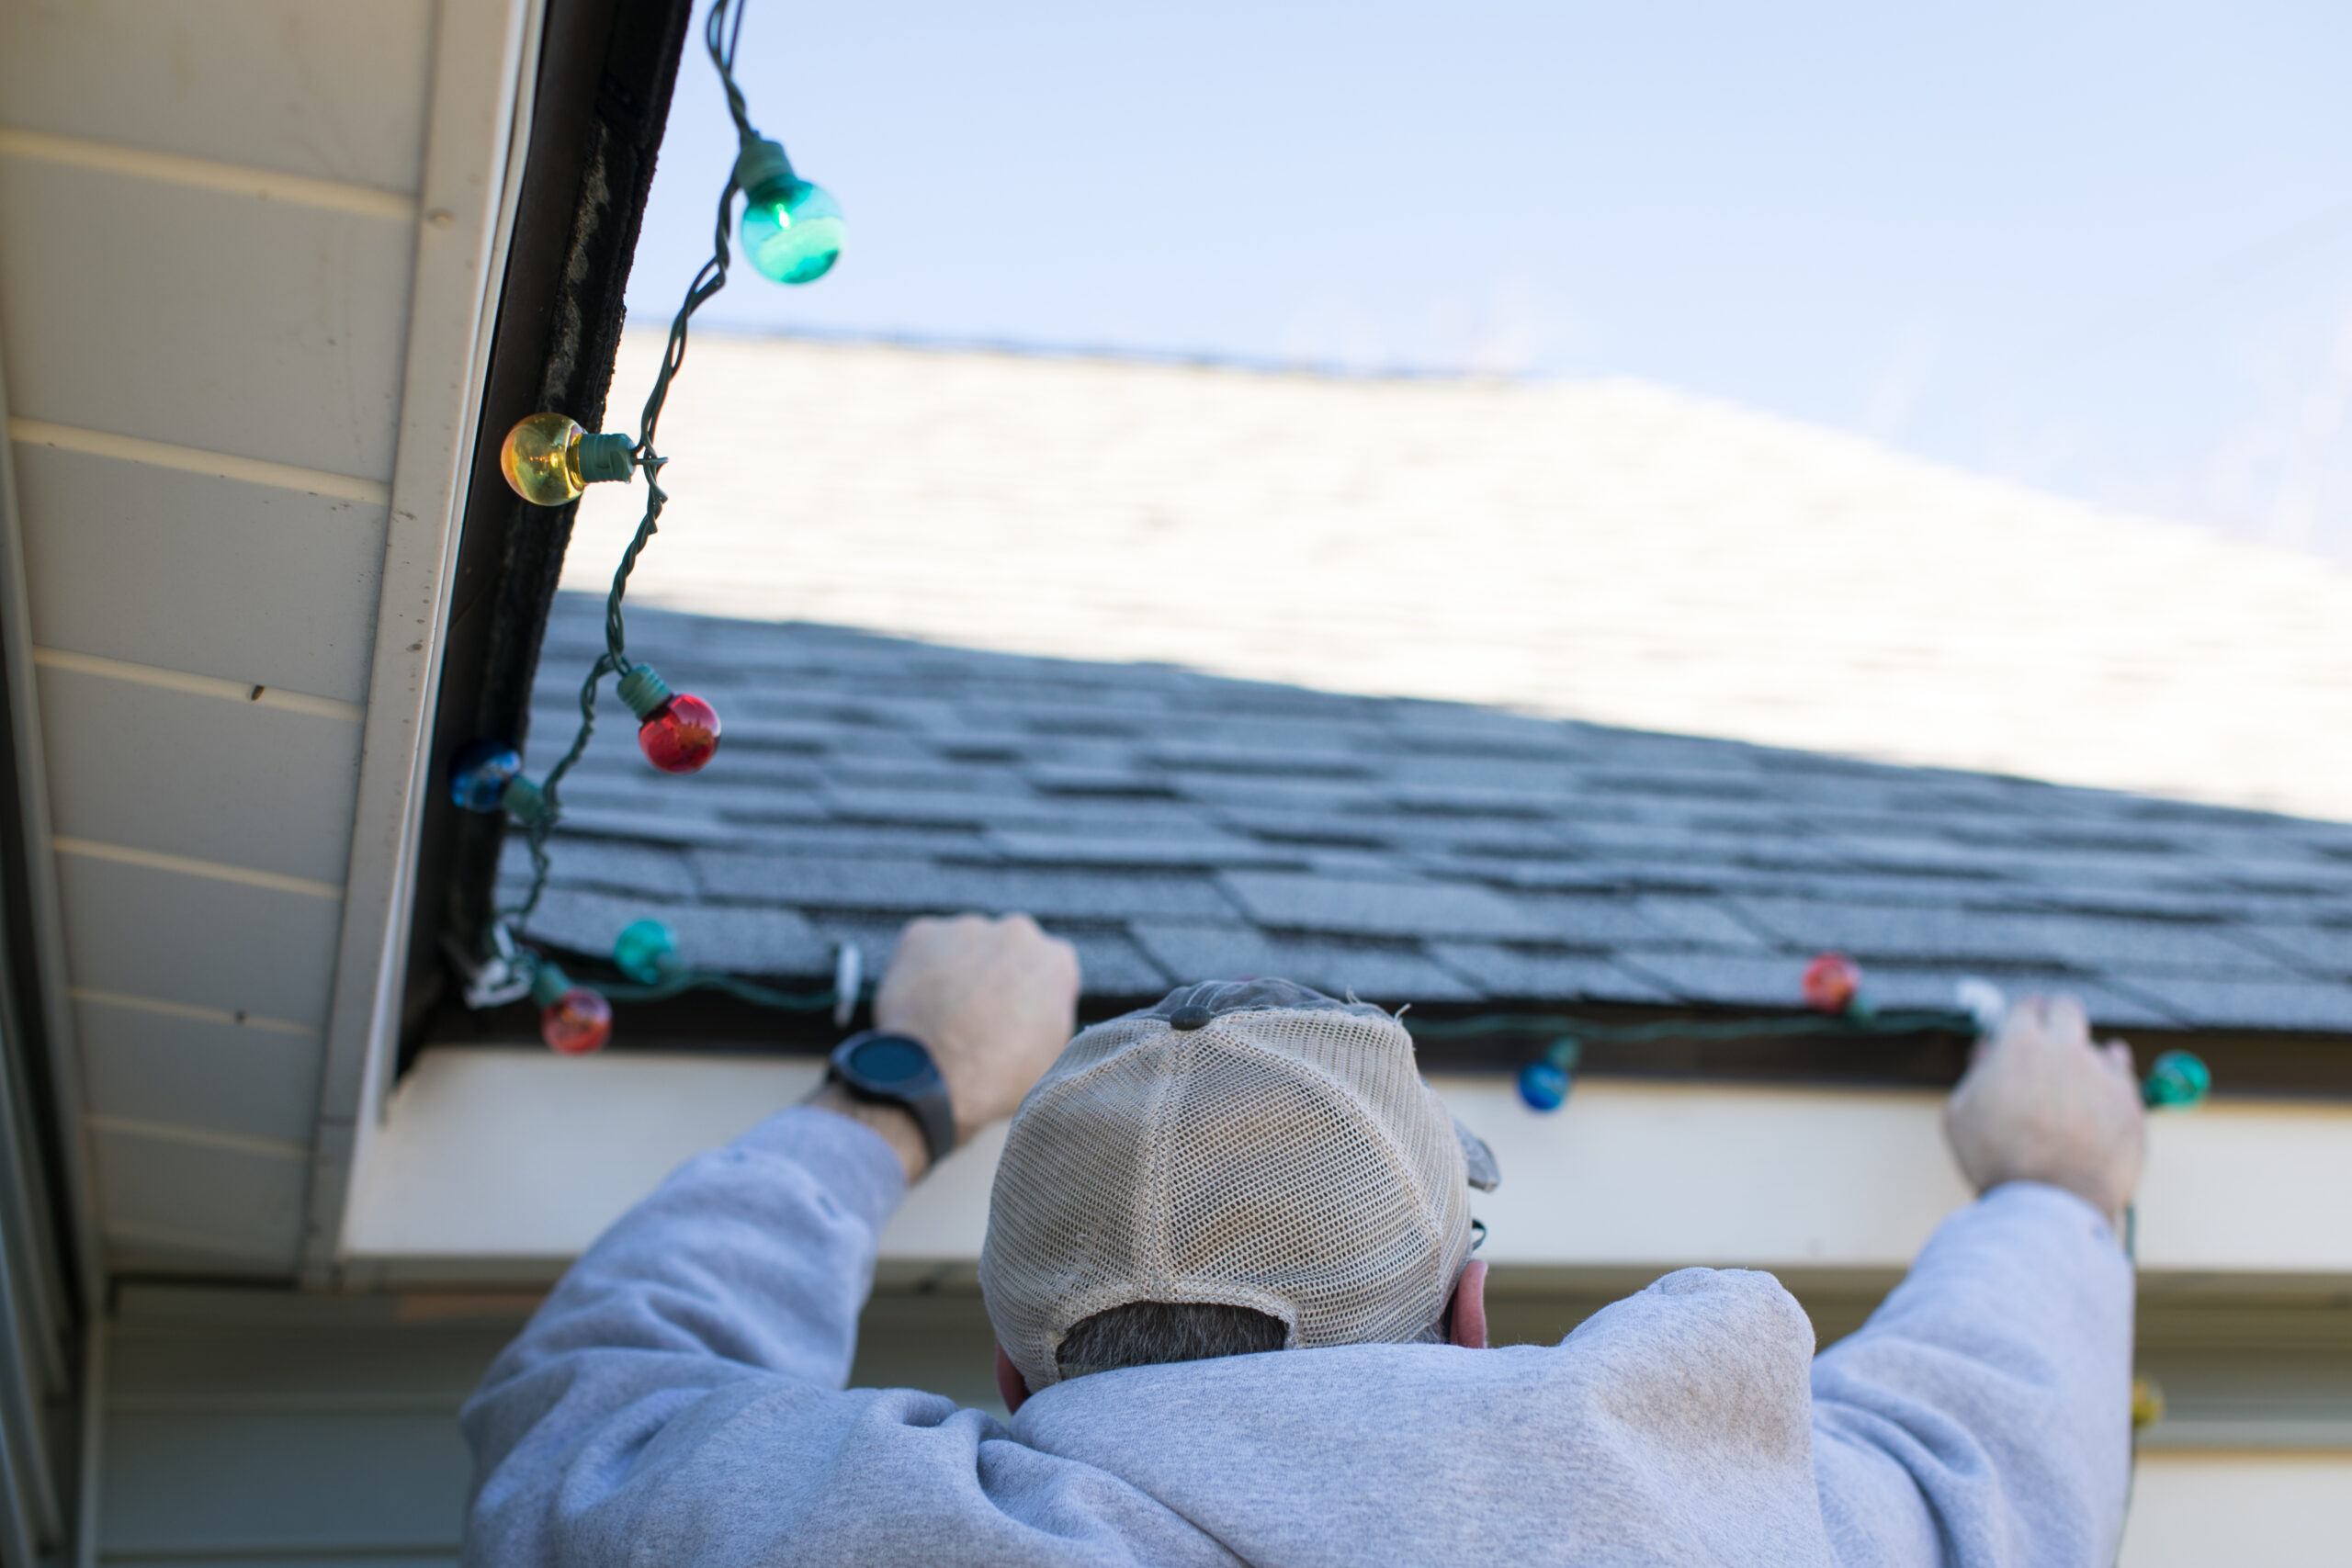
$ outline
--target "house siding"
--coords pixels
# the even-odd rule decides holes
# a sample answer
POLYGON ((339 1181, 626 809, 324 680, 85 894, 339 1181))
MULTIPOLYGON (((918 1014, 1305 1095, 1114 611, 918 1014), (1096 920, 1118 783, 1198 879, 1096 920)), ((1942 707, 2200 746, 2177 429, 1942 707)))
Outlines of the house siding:
POLYGON ((478 342, 532 6, 396 0, 358 7, 302 0, 94 0, 72 6, 0 5, 0 368, 15 481, 0 498, 23 605, 10 626, 11 697, 34 721, 29 835, 56 920, 49 1014, 97 1238, 87 1248, 112 1269, 293 1275, 304 1252, 313 1189, 334 1183, 359 1117, 365 1058, 404 846, 458 468, 470 446, 478 342), (164 1078, 202 1087, 164 1104, 140 1086, 164 1078), (76 1024, 96 1028, 104 1062, 77 1059, 76 1024), (310 1107, 289 1117, 287 1086, 306 1086, 310 1107))

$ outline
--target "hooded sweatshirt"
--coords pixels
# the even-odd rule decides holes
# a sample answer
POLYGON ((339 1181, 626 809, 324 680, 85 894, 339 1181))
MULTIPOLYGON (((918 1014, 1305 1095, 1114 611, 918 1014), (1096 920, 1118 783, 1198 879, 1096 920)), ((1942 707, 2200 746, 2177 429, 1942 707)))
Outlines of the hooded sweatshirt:
POLYGON ((1476 1350, 1424 1343, 1300 1349, 1096 1373, 1044 1388, 1008 1422, 916 1390, 844 1389, 880 1231, 905 1189, 898 1159, 871 1130, 824 1111, 797 1109, 686 1165, 592 1247, 490 1371, 461 1418, 478 1464, 464 1555, 473 1568, 871 1564, 1317 1568, 1368 1564, 2105 1565, 2120 1534, 2127 1478, 2132 1276, 2104 1218, 2073 1194, 2028 1182, 2002 1186, 1946 1221, 1866 1326, 1816 1358, 1807 1317, 1770 1274, 1685 1269, 1594 1314, 1559 1345, 1476 1350))

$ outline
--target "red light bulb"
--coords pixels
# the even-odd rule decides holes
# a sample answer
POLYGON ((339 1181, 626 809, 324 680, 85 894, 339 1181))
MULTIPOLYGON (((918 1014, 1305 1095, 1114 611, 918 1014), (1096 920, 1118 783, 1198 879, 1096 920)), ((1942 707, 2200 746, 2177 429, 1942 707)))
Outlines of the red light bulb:
POLYGON ((695 694, 682 693, 674 694, 643 719, 639 734, 640 748, 652 765, 665 773, 684 774, 698 771, 713 758, 720 738, 720 720, 712 706, 695 694))
POLYGON ((573 987, 542 1010, 542 1038, 549 1048, 563 1055, 583 1055, 599 1050, 607 1041, 611 1032, 612 1015, 609 1002, 600 993, 583 987, 573 987))
POLYGON ((1860 992, 1861 972, 1858 964, 1843 953, 1826 951, 1814 957, 1804 973, 1802 987, 1805 1006, 1826 1014, 1843 1014, 1852 1009, 1860 992))

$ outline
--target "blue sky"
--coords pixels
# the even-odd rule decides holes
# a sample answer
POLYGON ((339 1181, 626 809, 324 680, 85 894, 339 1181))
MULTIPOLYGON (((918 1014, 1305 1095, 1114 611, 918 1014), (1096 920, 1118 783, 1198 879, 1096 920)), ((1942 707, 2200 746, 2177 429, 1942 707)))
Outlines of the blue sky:
MULTIPOLYGON (((1314 5, 1201 0, 1186 8, 1017 1, 984 8, 908 0, 801 9, 753 0, 740 70, 757 122, 843 203, 853 244, 831 277, 787 291, 744 271, 702 318, 725 326, 1229 357, 1365 371, 1480 369, 1533 376, 1626 374, 1883 438, 1929 456, 2072 493, 2352 557, 2352 6, 2311 4, 2092 5, 1314 5)), ((666 319, 704 251, 732 138, 698 35, 685 65, 629 299, 636 319, 666 319)))

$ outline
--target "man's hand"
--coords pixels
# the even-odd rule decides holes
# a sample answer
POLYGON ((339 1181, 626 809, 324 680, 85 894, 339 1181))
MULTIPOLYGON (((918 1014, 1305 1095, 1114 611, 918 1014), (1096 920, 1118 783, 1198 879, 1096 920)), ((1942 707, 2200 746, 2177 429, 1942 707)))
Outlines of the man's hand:
MULTIPOLYGON (((951 919, 918 918, 905 927, 873 1005, 875 1028, 912 1036, 926 1044, 950 1091, 959 1145, 989 1122, 1009 1115, 1058 1055, 1073 1032, 1080 969, 1071 945, 1044 934, 1031 918, 1020 913, 995 919, 968 914, 951 919)), ((807 1102, 858 1119, 885 1137, 899 1154, 910 1181, 922 1174, 928 1163, 923 1142, 912 1116, 899 1107, 862 1101, 830 1082, 812 1093, 807 1102)))
POLYGON ((1080 967, 1069 943, 1046 936, 1028 915, 1013 914, 992 919, 978 915, 913 920, 905 928, 874 1003, 876 1028, 911 1035, 927 1044, 951 1091, 959 1145, 989 1122, 1009 1116, 1073 1035, 1080 967))
POLYGON ((1946 1133, 1964 1176, 1979 1192, 2009 1180, 2038 1180, 2073 1191, 2092 1203, 2118 1227, 2139 1179, 2143 1149, 2143 1111, 2128 1047, 2119 1041, 2094 1046, 2084 1010, 2073 998, 2027 997, 2012 1009, 1997 1038, 1978 1047, 1975 1058, 1947 1105, 1946 1133))

